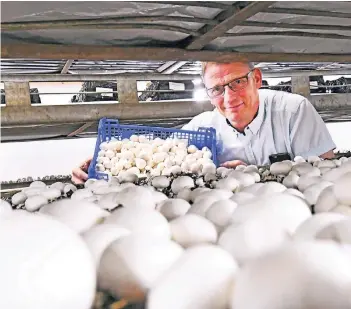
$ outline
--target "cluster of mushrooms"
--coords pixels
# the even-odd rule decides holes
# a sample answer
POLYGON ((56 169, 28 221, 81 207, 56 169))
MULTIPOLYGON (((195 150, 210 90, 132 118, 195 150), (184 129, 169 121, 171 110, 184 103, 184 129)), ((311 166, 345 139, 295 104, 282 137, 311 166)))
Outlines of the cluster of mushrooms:
POLYGON ((333 160, 322 160, 318 157, 296 158, 292 161, 275 162, 267 168, 252 166, 239 166, 235 169, 220 167, 208 173, 152 176, 141 182, 135 173, 126 173, 103 180, 89 179, 82 188, 59 182, 49 185, 36 180, 27 188, 13 195, 10 202, 2 200, 0 206, 0 244, 2 260, 0 264, 0 285, 2 289, 0 308, 53 309, 93 309, 96 291, 104 291, 131 304, 142 304, 149 309, 350 309, 351 303, 351 159, 344 157, 333 160), (264 181, 268 176, 281 181, 264 181))
POLYGON ((159 138, 151 139, 144 135, 132 135, 129 139, 118 140, 113 138, 100 144, 100 150, 96 159, 96 171, 105 173, 111 176, 118 176, 126 172, 134 174, 139 177, 148 176, 158 176, 163 175, 167 176, 190 172, 198 174, 215 173, 216 166, 211 159, 213 154, 207 146, 199 149, 194 145, 188 145, 188 141, 176 137, 163 139, 159 138))

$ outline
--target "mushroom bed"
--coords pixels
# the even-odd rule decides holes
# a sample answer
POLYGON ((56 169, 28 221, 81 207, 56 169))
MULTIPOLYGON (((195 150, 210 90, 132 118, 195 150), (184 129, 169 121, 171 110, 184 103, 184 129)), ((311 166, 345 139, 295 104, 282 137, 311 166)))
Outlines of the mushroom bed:
POLYGON ((344 157, 331 160, 323 160, 317 157, 297 157, 292 161, 277 162, 267 167, 242 166, 232 169, 221 167, 209 172, 198 169, 197 173, 187 172, 139 178, 133 173, 111 176, 108 181, 91 179, 81 186, 59 182, 49 185, 35 180, 26 188, 0 203, 0 244, 3 260, 0 267, 2 293, 0 308, 52 309, 129 308, 170 309, 347 309, 351 307, 351 159, 344 157))

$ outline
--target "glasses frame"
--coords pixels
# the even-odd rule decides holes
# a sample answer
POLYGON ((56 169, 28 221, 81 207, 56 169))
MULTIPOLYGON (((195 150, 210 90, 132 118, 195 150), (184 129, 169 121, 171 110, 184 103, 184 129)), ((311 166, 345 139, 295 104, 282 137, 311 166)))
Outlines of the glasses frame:
POLYGON ((226 84, 222 85, 220 85, 210 88, 204 88, 206 89, 206 93, 209 98, 214 99, 221 97, 223 97, 223 96, 225 92, 225 87, 227 86, 232 90, 230 91, 236 92, 241 90, 247 87, 249 76, 255 69, 252 69, 245 75, 234 79, 226 84), (231 84, 236 81, 241 79, 244 78, 245 78, 247 83, 247 85, 246 85, 239 89, 235 90, 232 88, 231 84), (210 95, 209 92, 209 91, 218 86, 222 86, 223 88, 223 90, 221 94, 214 96, 210 95))

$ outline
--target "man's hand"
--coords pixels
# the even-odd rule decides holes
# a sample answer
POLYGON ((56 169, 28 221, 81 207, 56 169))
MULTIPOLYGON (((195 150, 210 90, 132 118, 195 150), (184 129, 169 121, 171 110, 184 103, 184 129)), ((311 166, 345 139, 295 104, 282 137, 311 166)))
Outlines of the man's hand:
POLYGON ((246 165, 244 166, 248 165, 244 162, 239 160, 232 160, 234 161, 229 161, 225 162, 222 164, 220 165, 223 167, 230 168, 234 168, 240 165, 246 165))
POLYGON ((72 171, 72 175, 71 179, 73 183, 78 184, 82 184, 88 179, 88 175, 87 174, 89 166, 92 160, 92 158, 89 158, 81 164, 80 165, 78 168, 74 168, 72 171))
POLYGON ((335 154, 334 154, 333 150, 331 150, 327 152, 321 155, 320 154, 320 158, 325 159, 331 159, 335 158, 335 154))

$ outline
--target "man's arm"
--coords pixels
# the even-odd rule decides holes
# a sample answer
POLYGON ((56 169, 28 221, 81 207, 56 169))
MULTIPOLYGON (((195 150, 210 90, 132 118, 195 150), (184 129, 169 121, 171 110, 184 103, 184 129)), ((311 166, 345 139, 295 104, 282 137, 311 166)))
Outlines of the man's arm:
POLYGON ((301 156, 305 158, 314 155, 326 159, 334 158, 333 150, 337 147, 336 146, 323 120, 311 103, 305 98, 300 104, 295 114, 290 118, 290 137, 291 145, 294 156, 301 156))

